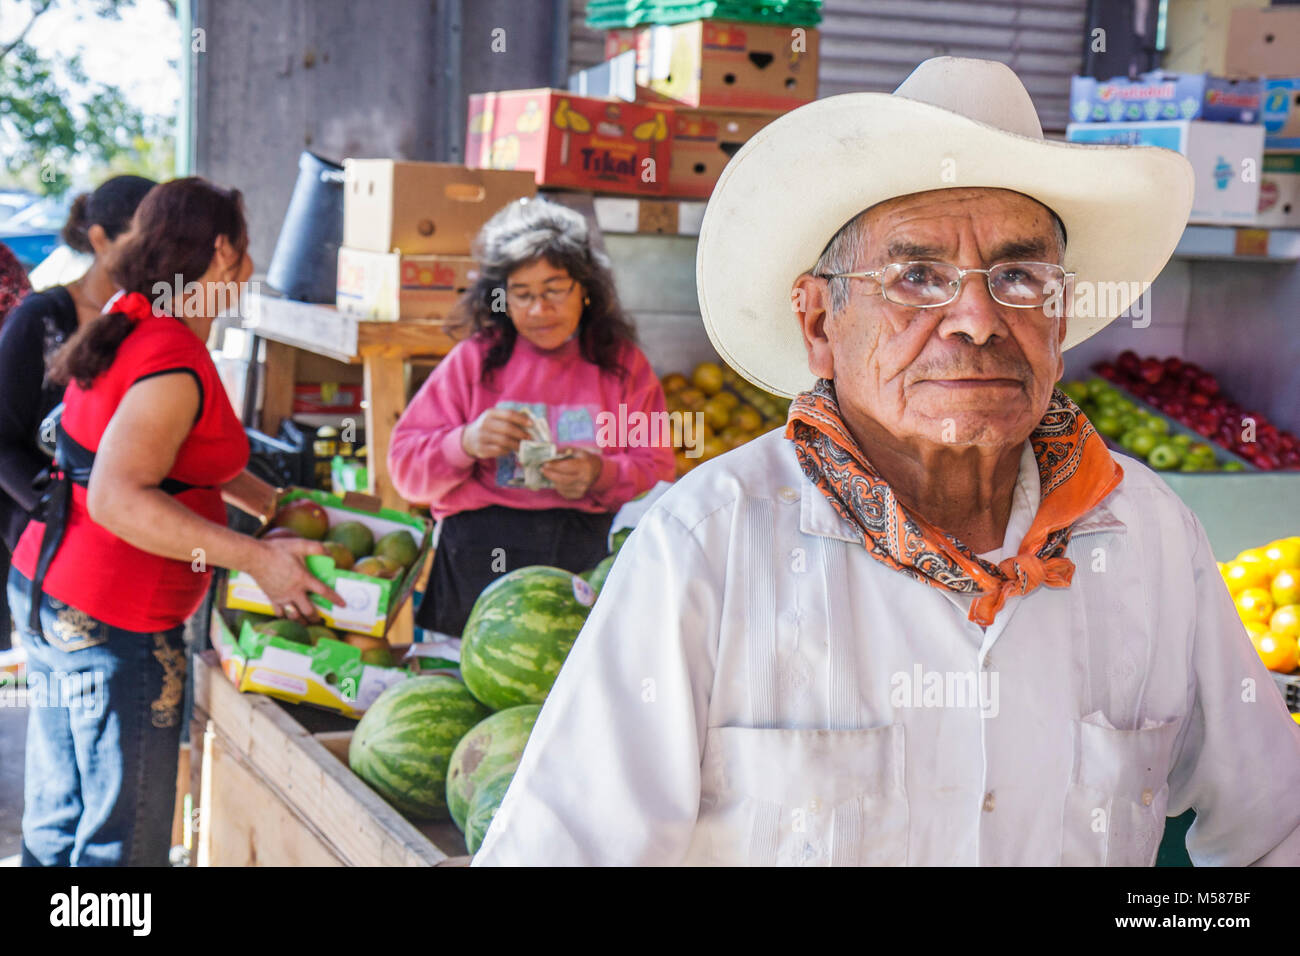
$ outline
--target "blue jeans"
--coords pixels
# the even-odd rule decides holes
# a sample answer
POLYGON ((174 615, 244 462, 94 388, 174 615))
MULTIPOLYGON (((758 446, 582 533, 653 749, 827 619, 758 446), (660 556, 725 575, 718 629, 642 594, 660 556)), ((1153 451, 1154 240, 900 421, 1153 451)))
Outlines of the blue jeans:
POLYGON ((182 626, 151 634, 113 628, 47 595, 42 596, 39 634, 28 630, 31 582, 14 568, 8 577, 8 600, 27 653, 28 711, 24 792, 22 865, 27 866, 166 866, 170 848, 186 666, 182 626))

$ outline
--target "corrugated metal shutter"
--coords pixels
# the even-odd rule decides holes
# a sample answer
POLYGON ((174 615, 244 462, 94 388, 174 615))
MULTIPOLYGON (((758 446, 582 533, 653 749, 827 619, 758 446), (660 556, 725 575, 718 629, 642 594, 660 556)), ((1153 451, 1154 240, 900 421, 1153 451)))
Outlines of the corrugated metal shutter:
POLYGON ((1035 103, 1045 130, 1063 131, 1068 120, 1070 77, 1082 69, 1087 0, 839 0, 824 0, 820 44, 819 97, 854 91, 893 91, 922 60, 942 54, 1002 60, 1019 75, 1035 103))
MULTIPOLYGON (((1018 73, 1034 101, 1046 131, 1063 131, 1068 120, 1069 77, 1082 70, 1087 0, 824 0, 820 42, 819 96, 855 91, 893 91, 921 60, 940 55, 969 56, 1001 60, 1018 73)), ((603 33, 584 27, 586 0, 571 0, 570 72, 593 65, 603 58, 603 33)))
POLYGON ((570 74, 597 64, 604 60, 605 31, 589 29, 585 24, 586 0, 570 0, 570 25, 569 70, 570 74))

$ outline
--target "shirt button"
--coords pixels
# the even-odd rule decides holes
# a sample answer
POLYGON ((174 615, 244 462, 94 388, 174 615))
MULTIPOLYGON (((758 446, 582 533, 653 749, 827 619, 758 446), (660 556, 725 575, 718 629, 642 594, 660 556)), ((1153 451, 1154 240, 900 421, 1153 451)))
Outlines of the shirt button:
POLYGON ((797 490, 788 486, 782 486, 777 492, 780 499, 787 503, 793 503, 799 500, 800 496, 797 490))
POLYGON ((995 800, 994 793, 991 791, 985 794, 983 804, 983 810, 986 812, 991 812, 994 810, 995 800))
POLYGON ((1150 806, 1153 801, 1153 794, 1152 790, 1148 788, 1143 790, 1141 797, 1142 802, 1144 806, 1150 806))
POLYGON ((990 669, 992 665, 991 659, 991 655, 986 655, 983 664, 983 669, 990 669))

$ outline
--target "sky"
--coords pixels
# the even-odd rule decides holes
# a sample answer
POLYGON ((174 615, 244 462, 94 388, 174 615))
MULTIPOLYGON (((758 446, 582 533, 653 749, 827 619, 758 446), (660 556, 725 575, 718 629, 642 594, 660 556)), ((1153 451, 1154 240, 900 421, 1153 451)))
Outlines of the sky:
MULTIPOLYGON (((68 55, 81 52, 83 69, 91 80, 117 84, 131 101, 147 113, 175 116, 182 90, 179 63, 181 50, 178 25, 163 0, 137 0, 135 5, 122 11, 120 22, 96 16, 97 4, 89 0, 56 0, 54 6, 39 18, 26 37, 41 53, 68 55)), ((0 42, 8 42, 29 18, 30 4, 25 0, 0 0, 0 42)))

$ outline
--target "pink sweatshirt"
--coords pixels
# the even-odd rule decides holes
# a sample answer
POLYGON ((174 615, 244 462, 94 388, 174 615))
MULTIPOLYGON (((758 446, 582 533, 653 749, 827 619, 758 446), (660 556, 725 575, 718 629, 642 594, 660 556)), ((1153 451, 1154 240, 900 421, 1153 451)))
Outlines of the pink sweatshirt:
POLYGON ((391 436, 388 464, 393 487, 409 502, 428 503, 435 518, 494 505, 523 509, 569 508, 595 513, 612 512, 660 480, 673 480, 676 465, 672 447, 628 447, 617 439, 635 433, 630 427, 616 428, 619 417, 662 413, 666 407, 662 388, 643 352, 627 343, 620 360, 629 373, 624 381, 582 358, 577 337, 552 351, 539 350, 520 335, 508 363, 494 371, 490 386, 482 382, 481 365, 489 344, 477 335, 459 343, 435 369, 400 418, 391 436), (548 420, 553 441, 560 447, 581 447, 600 453, 604 460, 600 474, 584 499, 567 500, 552 489, 533 490, 505 485, 515 468, 514 455, 491 459, 472 459, 461 447, 464 426, 502 401, 528 406, 548 420))

